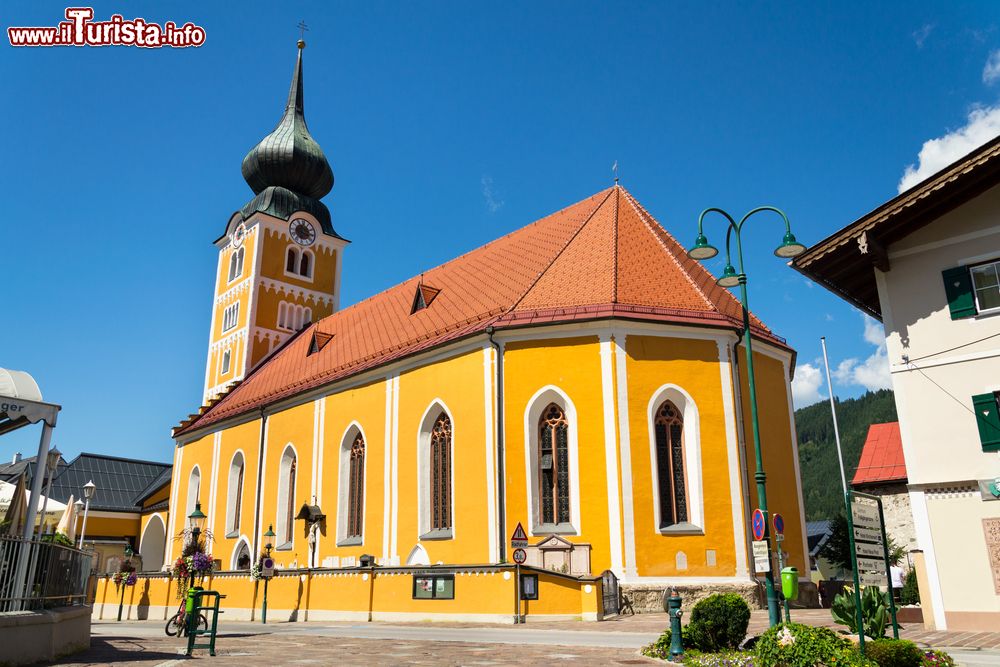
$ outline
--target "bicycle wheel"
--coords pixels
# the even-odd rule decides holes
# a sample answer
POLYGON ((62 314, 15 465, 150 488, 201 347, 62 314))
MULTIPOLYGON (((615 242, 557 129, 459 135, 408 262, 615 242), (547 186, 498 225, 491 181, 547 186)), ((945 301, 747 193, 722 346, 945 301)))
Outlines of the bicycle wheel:
POLYGON ((198 622, 197 625, 197 629, 201 631, 207 631, 208 627, 207 619, 204 614, 199 614, 198 622))
POLYGON ((166 624, 165 631, 166 635, 172 637, 178 635, 183 627, 182 623, 178 623, 178 615, 175 615, 169 619, 166 624))

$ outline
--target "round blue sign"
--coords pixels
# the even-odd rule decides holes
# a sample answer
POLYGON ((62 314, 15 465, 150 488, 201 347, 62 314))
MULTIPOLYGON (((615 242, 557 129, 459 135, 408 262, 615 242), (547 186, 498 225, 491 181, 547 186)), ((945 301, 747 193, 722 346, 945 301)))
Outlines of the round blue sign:
POLYGON ((763 512, 759 509, 755 509, 752 516, 752 532, 755 540, 763 540, 766 532, 766 520, 763 512))
POLYGON ((783 535, 784 531, 784 521, 782 515, 776 512, 773 516, 773 523, 776 534, 783 535))

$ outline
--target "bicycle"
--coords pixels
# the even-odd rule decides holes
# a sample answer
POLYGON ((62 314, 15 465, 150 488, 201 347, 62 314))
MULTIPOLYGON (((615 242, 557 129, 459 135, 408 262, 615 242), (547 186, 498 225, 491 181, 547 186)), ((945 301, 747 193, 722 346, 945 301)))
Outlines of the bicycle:
MULTIPOLYGON (((187 623, 186 600, 182 600, 176 613, 166 622, 165 632, 167 636, 176 636, 183 637, 187 636, 187 623)), ((197 630, 203 631, 207 631, 208 626, 207 619, 204 614, 199 613, 197 623, 197 630)))

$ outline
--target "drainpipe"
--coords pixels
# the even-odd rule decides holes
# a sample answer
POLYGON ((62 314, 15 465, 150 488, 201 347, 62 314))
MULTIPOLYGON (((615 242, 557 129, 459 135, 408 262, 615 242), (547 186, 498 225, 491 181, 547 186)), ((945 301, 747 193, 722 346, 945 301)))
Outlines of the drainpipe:
POLYGON ((491 324, 485 330, 491 344, 496 349, 496 383, 497 391, 496 410, 497 502, 497 519, 499 562, 506 562, 505 496, 504 433, 504 393, 503 354, 501 346, 493 338, 495 330, 491 324))
POLYGON ((259 544, 261 504, 262 500, 261 493, 261 489, 263 470, 263 459, 267 418, 263 408, 260 408, 260 423, 258 451, 258 462, 255 509, 253 539, 254 540, 253 549, 255 561, 260 557, 259 544))

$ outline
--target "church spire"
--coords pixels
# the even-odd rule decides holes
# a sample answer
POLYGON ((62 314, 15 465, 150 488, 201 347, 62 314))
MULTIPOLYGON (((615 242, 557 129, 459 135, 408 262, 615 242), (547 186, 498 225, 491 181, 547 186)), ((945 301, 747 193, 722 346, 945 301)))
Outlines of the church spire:
POLYGON ((274 130, 249 151, 242 163, 242 174, 248 184, 257 195, 270 187, 286 188, 296 195, 319 199, 331 191, 334 181, 333 172, 322 150, 309 133, 304 116, 302 58, 305 43, 301 38, 298 42, 298 55, 284 114, 274 130))

